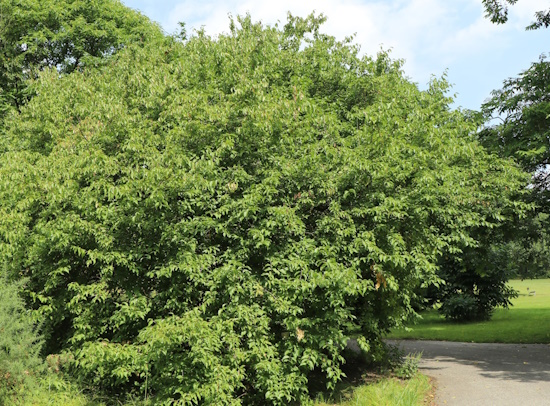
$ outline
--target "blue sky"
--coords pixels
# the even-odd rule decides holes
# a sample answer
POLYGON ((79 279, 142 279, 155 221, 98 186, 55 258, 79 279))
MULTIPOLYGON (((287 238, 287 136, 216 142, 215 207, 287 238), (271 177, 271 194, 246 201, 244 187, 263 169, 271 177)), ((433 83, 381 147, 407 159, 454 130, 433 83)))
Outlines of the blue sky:
POLYGON ((483 101, 490 96, 491 90, 500 88, 505 78, 514 77, 539 58, 540 54, 550 52, 550 30, 525 31, 524 27, 532 21, 535 11, 548 9, 550 1, 546 0, 519 0, 517 4, 510 8, 510 21, 504 25, 495 25, 485 18, 480 0, 274 0, 268 1, 234 0, 123 0, 124 4, 141 12, 157 22, 169 33, 176 32, 179 20, 185 22, 188 30, 204 26, 208 34, 215 35, 227 31, 229 24, 228 14, 237 15, 249 12, 253 19, 268 24, 285 21, 287 10, 295 15, 306 16, 314 10, 324 14, 329 18, 324 27, 326 32, 340 39, 353 34, 363 53, 374 55, 380 48, 392 50, 393 57, 405 59, 405 74, 423 90, 432 75, 441 76, 446 70, 448 79, 453 85, 452 93, 456 93, 455 106, 478 110, 483 101))

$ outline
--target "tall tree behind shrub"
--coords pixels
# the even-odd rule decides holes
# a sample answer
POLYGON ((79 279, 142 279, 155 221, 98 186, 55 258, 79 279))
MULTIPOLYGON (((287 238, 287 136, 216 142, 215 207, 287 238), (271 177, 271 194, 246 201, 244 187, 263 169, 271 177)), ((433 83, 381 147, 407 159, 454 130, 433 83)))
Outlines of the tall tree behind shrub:
POLYGON ((1 0, 0 8, 0 119, 10 107, 19 109, 32 95, 34 91, 29 86, 29 79, 36 78, 37 73, 46 68, 56 68, 62 73, 68 73, 86 66, 100 63, 104 58, 130 43, 143 42, 162 35, 161 30, 147 18, 124 6, 117 0, 1 0))
POLYGON ((489 154, 471 137, 477 126, 459 111, 450 111, 445 80, 433 80, 426 92, 404 78, 400 64, 383 52, 375 58, 357 56, 359 49, 348 40, 340 42, 320 32, 321 17, 290 18, 282 28, 253 23, 249 17, 232 20, 230 33, 213 39, 201 31, 182 41, 171 38, 118 52, 106 66, 60 77, 55 70, 41 74, 36 97, 16 115, 8 116, 0 161, 0 251, 3 273, 29 277, 28 300, 37 315, 42 316, 48 352, 69 351, 76 357, 75 372, 106 390, 121 393, 136 390, 153 395, 158 402, 182 404, 295 404, 307 402, 309 378, 333 386, 342 376, 343 350, 351 331, 361 331, 359 342, 365 351, 375 350, 383 333, 412 315, 411 301, 418 286, 433 282, 441 254, 454 255, 477 243, 471 230, 494 227, 523 208, 511 201, 524 177, 513 164, 489 154))
POLYGON ((523 279, 530 279, 541 278, 550 276, 550 237, 548 234, 549 214, 541 212, 522 221, 515 226, 513 238, 504 243, 494 245, 492 248, 495 266, 505 269, 511 277, 523 279))
POLYGON ((481 107, 487 123, 485 129, 479 133, 480 142, 490 151, 504 157, 510 157, 517 161, 530 176, 525 183, 525 187, 531 192, 524 195, 526 201, 533 202, 536 208, 526 220, 517 225, 511 242, 497 247, 509 260, 508 265, 515 274, 521 278, 542 276, 548 273, 550 266, 548 252, 548 236, 550 232, 548 217, 550 213, 550 173, 549 169, 550 159, 550 146, 549 142, 550 130, 550 63, 544 55, 516 77, 505 81, 502 88, 494 91, 491 99, 481 107))
POLYGON ((543 54, 539 61, 535 62, 518 76, 504 81, 502 89, 493 91, 492 98, 481 107, 488 125, 479 135, 479 139, 487 149, 504 157, 512 157, 533 177, 529 180, 533 194, 529 195, 538 203, 540 211, 550 211, 549 203, 550 175, 547 167, 550 163, 550 146, 548 141, 550 133, 550 62, 543 54))

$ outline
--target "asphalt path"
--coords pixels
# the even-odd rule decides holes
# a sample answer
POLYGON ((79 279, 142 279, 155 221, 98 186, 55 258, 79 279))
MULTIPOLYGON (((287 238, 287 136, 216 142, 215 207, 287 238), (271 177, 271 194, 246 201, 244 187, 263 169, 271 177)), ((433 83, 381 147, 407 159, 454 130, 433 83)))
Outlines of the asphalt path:
POLYGON ((421 372, 435 379, 435 405, 442 406, 550 406, 550 345, 540 344, 486 344, 431 341, 400 340, 387 342, 397 345, 407 353, 422 353, 420 364, 421 372))

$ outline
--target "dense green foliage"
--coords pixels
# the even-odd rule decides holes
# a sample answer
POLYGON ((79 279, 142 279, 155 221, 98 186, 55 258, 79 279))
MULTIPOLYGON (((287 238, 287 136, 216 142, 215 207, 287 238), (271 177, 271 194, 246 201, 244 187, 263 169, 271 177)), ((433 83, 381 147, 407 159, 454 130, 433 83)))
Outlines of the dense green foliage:
MULTIPOLYGON (((497 229, 475 230, 474 235, 480 243, 475 246, 465 248, 461 255, 447 256, 442 259, 438 274, 445 283, 428 289, 430 299, 436 299, 441 305, 439 309, 446 318, 457 320, 482 320, 490 318, 495 308, 500 307, 507 307, 511 305, 511 299, 516 296, 516 292, 508 286, 507 282, 514 274, 505 262, 507 255, 502 252, 506 246, 506 239, 511 227, 519 221, 515 221, 497 229)), ((520 220, 525 221, 525 217, 520 220)))
POLYGON ((125 7, 117 0, 1 0, 0 8, 0 119, 9 108, 19 108, 30 98, 34 91, 29 85, 29 79, 35 78, 39 72, 45 68, 56 68, 62 73, 68 73, 86 66, 100 63, 104 58, 127 44, 147 40, 161 35, 160 29, 143 16, 125 7))
POLYGON ((447 319, 461 321, 466 321, 480 319, 476 298, 470 293, 465 294, 454 292, 443 300, 440 309, 440 311, 447 319))
POLYGON ((522 220, 514 229, 514 233, 507 241, 495 244, 491 248, 491 256, 494 266, 502 270, 508 275, 514 278, 528 279, 550 277, 550 238, 548 226, 548 221, 549 217, 548 213, 541 212, 522 220))
POLYGON ((492 229, 523 209, 513 200, 524 180, 522 172, 508 161, 489 154, 473 139, 476 125, 460 111, 450 111, 445 80, 434 80, 423 93, 403 76, 398 63, 382 53, 376 58, 358 57, 358 48, 318 32, 322 17, 290 18, 284 28, 265 27, 246 17, 232 21, 230 33, 213 39, 201 31, 189 38, 159 39, 123 49, 102 65, 60 76, 58 70, 44 70, 34 88, 37 95, 25 106, 6 115, 0 146, 0 256, 2 273, 11 278, 27 277, 26 298, 36 317, 42 318, 47 352, 67 351, 75 356, 74 372, 106 391, 143 394, 162 404, 294 404, 308 402, 308 380, 313 375, 331 387, 342 377, 343 351, 350 331, 361 331, 359 342, 366 352, 377 348, 382 333, 406 320, 413 313, 410 303, 419 287, 437 281, 435 274, 442 257, 460 255, 466 247, 477 247, 479 230, 492 229))
MULTIPOLYGON (((550 265, 544 217, 531 210, 528 217, 517 218, 500 229, 477 229, 474 238, 481 243, 465 249, 462 255, 445 257, 442 261, 438 274, 447 283, 429 288, 428 295, 431 301, 441 302, 440 312, 450 319, 458 320, 489 319, 496 306, 508 307, 515 294, 514 290, 507 287, 506 282, 512 276, 525 277, 541 276, 547 273, 550 265)), ((528 204, 536 202, 550 208, 548 204, 548 158, 549 145, 548 130, 549 104, 547 104, 549 69, 542 58, 539 64, 535 64, 518 79, 509 79, 502 90, 493 92, 493 99, 482 106, 484 120, 489 123, 495 114, 507 117, 501 125, 486 128, 478 134, 481 142, 488 150, 503 157, 516 159, 525 170, 533 175, 533 182, 529 185, 529 178, 525 177, 525 186, 532 189, 533 193, 524 192, 516 197, 528 204)), ((487 15, 494 23, 505 23, 508 19, 508 6, 516 4, 518 0, 482 0, 487 15)), ((550 24, 550 12, 536 12, 536 21, 526 29, 536 29, 550 24)))
MULTIPOLYGON (((518 0, 481 0, 486 11, 486 15, 493 23, 502 24, 508 22, 508 6, 516 4, 518 0)), ((535 13, 535 21, 525 28, 531 30, 538 29, 543 27, 546 28, 550 26, 550 10, 545 11, 541 10, 535 13)))
POLYGON ((550 63, 543 55, 539 61, 534 63, 517 77, 506 80, 502 89, 494 91, 492 99, 482 106, 484 115, 489 119, 495 116, 503 117, 503 121, 487 128, 480 134, 480 140, 486 148, 505 157, 512 157, 519 162, 522 167, 533 175, 532 183, 536 198, 547 206, 549 196, 548 189, 550 185, 549 172, 545 170, 550 161, 550 63))

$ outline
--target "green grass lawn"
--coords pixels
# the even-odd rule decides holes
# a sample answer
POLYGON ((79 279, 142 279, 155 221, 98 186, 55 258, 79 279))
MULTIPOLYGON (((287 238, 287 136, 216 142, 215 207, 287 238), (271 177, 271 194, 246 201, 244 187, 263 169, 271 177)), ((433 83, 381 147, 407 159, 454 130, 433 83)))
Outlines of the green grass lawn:
POLYGON ((510 285, 519 291, 519 296, 513 300, 513 306, 508 309, 496 309, 491 320, 482 322, 459 323, 447 321, 434 309, 421 313, 422 319, 415 325, 410 325, 411 331, 406 331, 402 329, 391 332, 387 337, 393 339, 417 339, 474 342, 517 343, 550 343, 550 279, 541 279, 537 280, 510 281, 510 285), (535 291, 536 295, 528 295, 529 291, 535 291))

